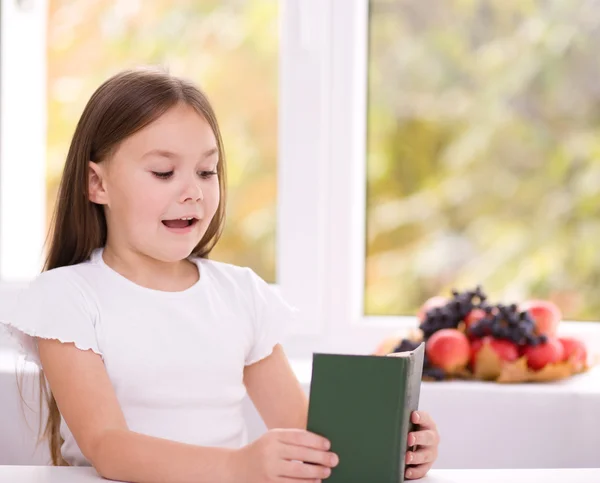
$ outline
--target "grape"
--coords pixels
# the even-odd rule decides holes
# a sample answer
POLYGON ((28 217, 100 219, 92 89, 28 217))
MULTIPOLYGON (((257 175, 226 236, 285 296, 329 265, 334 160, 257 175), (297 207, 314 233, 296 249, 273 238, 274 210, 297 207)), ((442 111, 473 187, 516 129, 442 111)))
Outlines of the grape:
POLYGON ((403 352, 407 352, 415 350, 419 345, 421 343, 417 342, 411 341, 407 339, 402 339, 400 343, 396 346, 392 352, 395 353, 403 352))
POLYGON ((517 303, 506 303, 490 304, 480 284, 473 290, 460 291, 454 288, 451 291, 452 296, 444 306, 434 308, 427 312, 426 316, 419 326, 423 333, 425 343, 438 330, 449 328, 457 328, 461 322, 465 320, 468 314, 475 309, 482 309, 486 314, 484 318, 471 324, 467 330, 467 335, 478 338, 490 335, 496 338, 508 340, 520 346, 529 345, 535 346, 547 342, 547 337, 536 335, 536 324, 529 311, 520 311, 517 303))
POLYGON ((502 339, 509 339, 511 334, 510 333, 510 329, 506 327, 503 327, 499 325, 496 325, 492 330, 492 334, 495 338, 502 339))
POLYGON ((445 376, 445 372, 440 368, 432 366, 424 368, 422 374, 426 377, 430 377, 438 381, 443 380, 445 376))
POLYGON ((473 309, 483 307, 483 302, 486 298, 480 285, 474 290, 461 292, 455 289, 451 289, 452 297, 445 306, 435 308, 428 312, 425 318, 421 323, 420 328, 423 332, 426 339, 437 331, 446 328, 457 328, 459 325, 473 309))

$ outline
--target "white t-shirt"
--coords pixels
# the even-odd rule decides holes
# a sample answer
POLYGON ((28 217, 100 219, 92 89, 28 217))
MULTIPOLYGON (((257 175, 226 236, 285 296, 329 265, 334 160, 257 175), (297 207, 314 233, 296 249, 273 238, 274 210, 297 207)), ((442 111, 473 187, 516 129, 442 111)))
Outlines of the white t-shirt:
MULTIPOLYGON (((280 340, 298 311, 289 305, 263 280, 250 269, 205 259, 191 258, 198 266, 200 277, 196 284, 184 291, 166 292, 145 288, 130 281, 104 263, 101 249, 96 249, 88 262, 43 272, 23 292, 12 317, 3 321, 24 350, 26 358, 40 364, 34 336, 72 342, 80 349, 93 351, 101 355, 130 430, 149 435, 202 446, 239 447, 246 443, 246 430, 242 413, 242 402, 246 394, 243 378, 244 367, 269 355, 280 340)), ((60 432, 64 440, 62 455, 73 466, 88 465, 63 418, 60 432)))

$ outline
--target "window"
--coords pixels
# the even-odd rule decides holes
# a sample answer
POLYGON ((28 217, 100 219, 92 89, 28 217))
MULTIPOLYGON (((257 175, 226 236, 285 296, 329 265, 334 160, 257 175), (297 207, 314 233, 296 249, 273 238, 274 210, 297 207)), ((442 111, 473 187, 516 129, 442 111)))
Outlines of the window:
POLYGON ((598 319, 593 291, 600 268, 593 246, 599 229, 598 144, 593 126, 599 110, 597 83, 599 65, 593 52, 599 33, 600 14, 583 2, 526 5, 522 2, 435 0, 424 6, 412 0, 267 0, 212 2, 69 2, 62 0, 19 2, 2 0, 0 191, 0 281, 11 282, 35 276, 39 270, 45 226, 69 136, 86 99, 101 79, 142 55, 136 62, 160 62, 200 83, 214 102, 224 131, 230 169, 230 208, 227 231, 215 254, 218 258, 253 267, 302 310, 302 318, 289 354, 317 350, 366 351, 398 327, 413 327, 415 310, 428 296, 481 283, 493 299, 553 298, 569 319, 598 319), (90 41, 103 46, 89 51, 90 41), (99 22, 81 22, 87 16, 99 22))
POLYGON ((323 79, 327 69, 329 7, 320 2, 291 0, 148 2, 127 1, 95 2, 55 0, 24 2, 2 1, 2 27, 0 201, 0 304, 15 292, 16 282, 25 282, 39 274, 44 255, 42 248, 70 138, 85 102, 103 79, 121 69, 142 64, 158 63, 199 83, 213 101, 223 131, 228 160, 229 209, 226 230, 212 258, 251 267, 266 280, 275 283, 289 301, 301 309, 304 322, 292 330, 297 333, 309 334, 319 331, 319 300, 324 295, 317 271, 322 239, 319 230, 324 187, 316 176, 327 154, 327 118, 321 115, 329 86, 323 79))
POLYGON ((545 2, 373 0, 369 1, 367 144, 367 201, 365 295, 364 312, 368 315, 414 314, 427 297, 473 288, 480 283, 493 300, 517 301, 532 297, 551 299, 560 306, 566 319, 599 319, 600 301, 597 296, 600 264, 596 246, 600 228, 600 140, 597 127, 600 116, 599 64, 596 47, 600 39, 600 11, 590 2, 545 2))

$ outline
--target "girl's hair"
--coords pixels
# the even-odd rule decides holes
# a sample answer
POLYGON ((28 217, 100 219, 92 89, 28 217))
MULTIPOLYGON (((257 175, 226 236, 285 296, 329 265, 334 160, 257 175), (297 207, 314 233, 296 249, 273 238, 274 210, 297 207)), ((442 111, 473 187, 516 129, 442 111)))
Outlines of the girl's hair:
MULTIPOLYGON (((215 114, 205 94, 197 87, 191 83, 161 70, 145 68, 121 72, 105 81, 90 98, 76 127, 65 164, 49 235, 50 240, 44 270, 77 264, 88 259, 94 249, 104 246, 107 238, 107 227, 103 207, 90 201, 88 195, 88 161, 101 162, 110 158, 122 141, 155 120, 169 109, 180 103, 190 105, 208 122, 212 129, 218 144, 219 162, 217 166, 220 194, 220 200, 216 213, 205 234, 191 254, 206 259, 220 237, 223 229, 225 216, 225 156, 222 138, 215 114)), ((48 411, 47 421, 41 438, 47 438, 53 466, 67 465, 61 454, 61 447, 64 441, 60 435, 61 417, 55 400, 50 389, 46 384, 44 373, 40 370, 39 380, 40 396, 40 416, 45 401, 48 411)))

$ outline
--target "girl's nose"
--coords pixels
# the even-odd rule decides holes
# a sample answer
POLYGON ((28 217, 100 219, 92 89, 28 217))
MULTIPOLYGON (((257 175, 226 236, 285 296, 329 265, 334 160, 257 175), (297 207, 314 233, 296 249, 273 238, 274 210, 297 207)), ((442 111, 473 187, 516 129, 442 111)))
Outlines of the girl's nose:
POLYGON ((191 180, 187 182, 183 190, 181 197, 181 203, 189 200, 196 202, 197 201, 203 201, 203 193, 200 184, 197 179, 195 180, 191 180))

